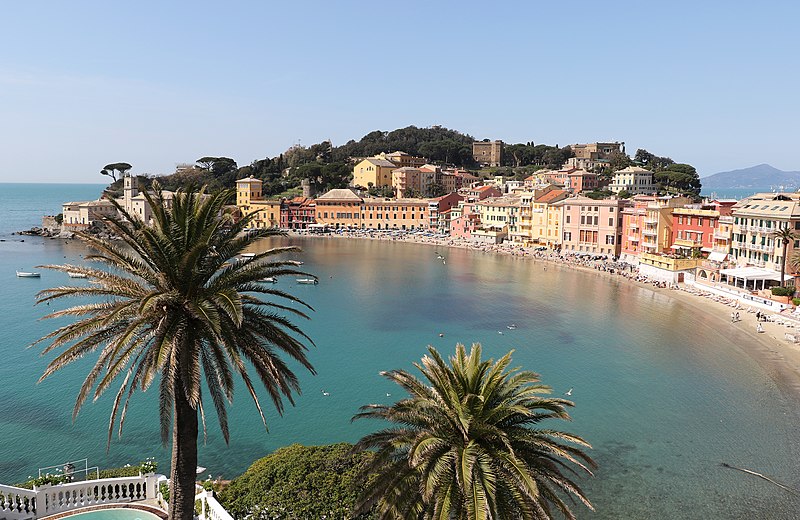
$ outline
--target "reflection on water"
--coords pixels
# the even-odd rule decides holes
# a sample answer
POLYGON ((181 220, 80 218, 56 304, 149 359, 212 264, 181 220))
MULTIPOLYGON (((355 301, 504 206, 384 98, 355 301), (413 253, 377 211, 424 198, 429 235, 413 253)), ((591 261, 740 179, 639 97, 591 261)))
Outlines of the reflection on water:
MULTIPOLYGON (((378 375, 381 370, 412 367, 430 343, 448 354, 456 342, 482 342, 488 355, 499 356, 514 348, 514 364, 539 372, 558 396, 573 387, 574 422, 557 426, 581 434, 595 446, 592 455, 601 463, 596 478, 582 481, 598 510, 594 515, 578 509, 581 518, 791 518, 800 503, 768 483, 719 466, 720 461, 751 468, 798 488, 797 416, 768 376, 737 348, 744 336, 659 292, 593 273, 578 273, 542 263, 463 250, 439 249, 447 258, 446 265, 436 259, 435 248, 410 244, 330 239, 272 239, 262 245, 298 244, 305 248, 303 269, 320 277, 319 286, 302 286, 287 278, 275 285, 305 299, 317 310, 304 326, 317 345, 309 355, 319 375, 298 372, 304 393, 282 418, 268 411, 268 434, 240 384, 230 414, 232 443, 226 447, 209 416, 209 441, 201 450, 200 461, 212 474, 230 477, 242 472, 253 460, 289 443, 317 444, 356 440, 375 425, 349 421, 359 406, 371 402, 384 403, 401 393, 378 375)), ((105 426, 110 398, 86 406, 75 425, 69 423, 72 402, 89 360, 38 386, 34 384, 45 362, 23 347, 54 325, 35 321, 44 311, 30 307, 36 290, 69 281, 49 272, 28 286, 10 278, 5 283, 14 296, 0 300, 0 331, 6 362, 0 365, 0 405, 4 418, 19 412, 17 419, 0 421, 0 482, 25 476, 40 466, 86 456, 99 465, 134 463, 149 455, 168 465, 168 453, 159 446, 155 393, 138 396, 129 414, 126 435, 104 454, 105 426), (28 414, 41 406, 44 419, 28 414), (47 457, 35 447, 48 445, 47 457), (38 421, 47 420, 49 428, 39 428, 38 421)), ((41 241, 26 244, 25 257, 43 263, 82 254, 75 244, 41 241)), ((19 256, 5 244, 0 244, 0 273, 12 273, 19 256)))

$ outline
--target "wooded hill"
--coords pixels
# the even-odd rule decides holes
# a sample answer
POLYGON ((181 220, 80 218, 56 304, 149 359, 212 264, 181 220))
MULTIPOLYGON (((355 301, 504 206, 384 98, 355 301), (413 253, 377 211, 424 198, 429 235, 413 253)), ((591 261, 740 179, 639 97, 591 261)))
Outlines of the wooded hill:
MULTIPOLYGON (((351 140, 340 146, 333 146, 330 140, 308 146, 295 145, 276 157, 255 160, 248 165, 240 166, 233 159, 226 157, 201 157, 195 163, 178 167, 175 173, 159 176, 139 175, 140 185, 147 188, 156 178, 164 189, 173 190, 190 185, 206 185, 212 191, 234 187, 236 180, 250 176, 263 180, 263 192, 264 196, 290 195, 298 193, 301 180, 309 179, 319 194, 334 188, 347 187, 352 177, 352 168, 355 161, 384 152, 402 151, 412 155, 426 157, 431 164, 469 169, 479 168, 472 156, 473 136, 439 126, 424 128, 410 126, 388 132, 377 130, 367 134, 357 141, 351 140)), ((485 175, 499 174, 521 178, 540 168, 558 169, 573 154, 571 148, 530 143, 506 144, 502 168, 485 171, 485 175)), ((668 157, 659 157, 644 150, 638 150, 634 160, 622 153, 612 158, 609 168, 599 172, 605 175, 634 163, 643 165, 657 173, 657 179, 667 191, 686 191, 699 194, 700 187, 696 172, 691 166, 677 164, 668 157)), ((127 162, 106 164, 101 173, 115 179, 108 190, 118 196, 122 190, 121 174, 132 167, 127 162)))

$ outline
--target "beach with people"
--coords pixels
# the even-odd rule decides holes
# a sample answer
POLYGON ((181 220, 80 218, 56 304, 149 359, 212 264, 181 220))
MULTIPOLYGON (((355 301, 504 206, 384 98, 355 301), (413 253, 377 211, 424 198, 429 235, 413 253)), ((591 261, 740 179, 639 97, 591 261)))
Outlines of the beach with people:
POLYGON ((314 233, 291 231, 290 235, 327 239, 354 239, 412 243, 447 248, 466 249, 491 254, 507 255, 531 261, 534 265, 541 264, 544 270, 548 268, 581 270, 639 286, 643 289, 657 291, 709 318, 709 322, 723 337, 735 332, 740 339, 743 333, 747 341, 731 342, 731 347, 746 353, 767 372, 783 392, 800 403, 800 314, 787 311, 775 312, 741 302, 732 295, 727 298, 707 289, 700 283, 668 283, 650 278, 639 273, 635 265, 599 256, 558 252, 542 246, 527 247, 517 244, 486 244, 423 231, 419 232, 362 230, 340 230, 323 233, 314 233))

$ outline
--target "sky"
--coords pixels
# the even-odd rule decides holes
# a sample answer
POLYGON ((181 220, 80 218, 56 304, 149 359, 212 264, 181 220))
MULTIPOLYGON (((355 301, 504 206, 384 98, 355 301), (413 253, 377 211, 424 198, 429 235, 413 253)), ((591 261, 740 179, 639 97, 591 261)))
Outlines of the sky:
POLYGON ((563 145, 580 142, 624 141, 631 156, 639 148, 696 166, 701 176, 766 163, 784 170, 800 170, 800 157, 796 150, 800 115, 797 28, 800 2, 658 2, 432 1, 150 2, 64 1, 5 2, 0 47, 0 182, 107 182, 98 171, 109 162, 131 162, 134 173, 169 174, 178 163, 191 163, 201 156, 228 156, 242 165, 279 154, 294 144, 309 145, 329 138, 336 146, 375 130, 441 125, 481 138, 563 145))

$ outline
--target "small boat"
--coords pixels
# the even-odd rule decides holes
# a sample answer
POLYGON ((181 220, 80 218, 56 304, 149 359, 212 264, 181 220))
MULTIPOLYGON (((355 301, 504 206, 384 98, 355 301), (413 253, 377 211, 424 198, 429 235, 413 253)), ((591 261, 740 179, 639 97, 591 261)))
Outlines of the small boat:
POLYGON ((515 330, 517 328, 516 324, 512 324, 514 323, 511 324, 506 327, 510 330, 515 330))
POLYGON ((317 279, 311 278, 299 278, 295 281, 300 284, 313 284, 315 285, 319 283, 317 279))
POLYGON ((260 278, 260 282, 269 283, 277 283, 277 278, 273 277, 266 277, 261 279, 260 278))
POLYGON ((254 258, 256 255, 256 253, 242 253, 240 256, 246 259, 254 258))
POLYGON ((68 276, 71 278, 87 278, 87 275, 83 273, 73 272, 67 272, 68 276))
POLYGON ((16 276, 19 277, 34 278, 38 278, 41 276, 39 272, 34 272, 16 271, 16 276))

